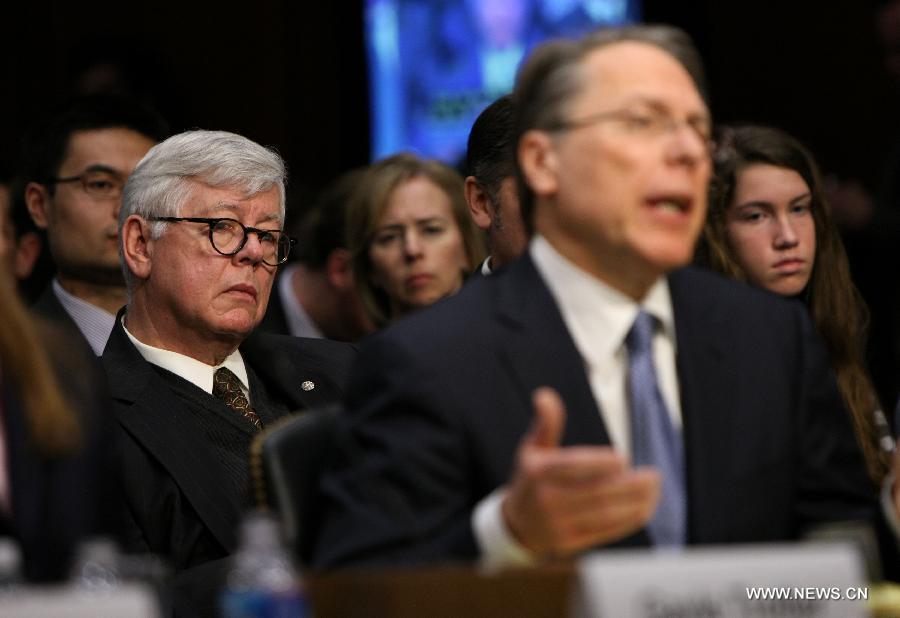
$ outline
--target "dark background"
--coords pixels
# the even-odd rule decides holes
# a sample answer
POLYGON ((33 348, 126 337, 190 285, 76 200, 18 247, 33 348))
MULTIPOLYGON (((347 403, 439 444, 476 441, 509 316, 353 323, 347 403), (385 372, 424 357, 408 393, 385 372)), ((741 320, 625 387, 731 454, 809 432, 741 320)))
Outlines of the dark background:
MULTIPOLYGON (((59 0, 29 0, 7 7, 0 33, 0 175, 14 167, 22 130, 41 112, 84 85, 78 68, 99 56, 125 57, 137 76, 129 86, 156 104, 177 131, 193 127, 230 130, 275 148, 286 158, 290 172, 288 226, 327 182, 347 169, 369 161, 367 74, 364 55, 362 0, 304 3, 285 0, 257 0, 237 6, 212 1, 168 0, 84 4, 59 0)), ((874 21, 878 0, 798 0, 738 2, 644 0, 644 21, 676 24, 691 33, 706 61, 714 118, 720 122, 755 122, 773 124, 794 134, 810 146, 825 172, 841 179, 858 179, 871 194, 878 194, 888 156, 900 143, 898 93, 884 69, 874 21)), ((873 311, 869 363, 887 410, 892 409, 900 383, 900 286, 885 283, 883 273, 900 271, 900 224, 896 234, 880 244, 865 235, 845 236, 856 281, 873 311)))
MULTIPOLYGON (((149 94, 177 130, 194 127, 233 130, 279 150, 289 163, 295 210, 339 171, 368 161, 368 114, 361 0, 303 3, 280 0, 256 0, 237 9, 223 3, 159 0, 154 2, 82 4, 57 0, 32 0, 10 10, 0 46, 0 158, 8 165, 14 163, 22 128, 41 111, 73 90, 78 66, 92 52, 125 51, 138 58, 138 88, 149 94)), ((645 20, 677 24, 692 33, 706 60, 715 117, 720 121, 755 121, 771 123, 791 131, 811 146, 826 170, 844 177, 858 177, 874 190, 897 126, 897 97, 882 67, 874 26, 875 2, 852 0, 780 2, 678 2, 671 0, 644 0, 645 20)))

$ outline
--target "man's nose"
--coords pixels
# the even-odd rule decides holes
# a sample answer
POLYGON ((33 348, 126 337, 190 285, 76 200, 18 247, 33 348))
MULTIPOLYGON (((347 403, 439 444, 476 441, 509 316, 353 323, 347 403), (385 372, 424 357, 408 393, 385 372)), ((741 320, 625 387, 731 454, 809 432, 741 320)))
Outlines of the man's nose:
POLYGON ((247 262, 255 264, 263 260, 264 254, 262 245, 257 234, 253 233, 247 233, 246 241, 241 249, 236 255, 241 262, 247 262))

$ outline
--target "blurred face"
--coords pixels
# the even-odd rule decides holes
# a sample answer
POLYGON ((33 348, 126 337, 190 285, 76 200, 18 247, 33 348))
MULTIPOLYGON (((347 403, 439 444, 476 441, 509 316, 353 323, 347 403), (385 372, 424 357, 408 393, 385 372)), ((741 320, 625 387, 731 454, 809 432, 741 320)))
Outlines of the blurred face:
MULTIPOLYGON (((236 254, 229 256, 221 255, 211 245, 208 225, 203 223, 178 222, 168 224, 168 228, 158 239, 149 241, 150 269, 149 277, 142 284, 140 297, 146 314, 152 315, 167 348, 177 350, 180 345, 203 351, 204 345, 225 341, 238 343, 252 331, 264 316, 276 268, 262 263, 262 250, 257 235, 250 234, 243 248, 236 254)), ((196 184, 179 217, 235 218, 246 226, 269 230, 282 230, 279 191, 275 188, 248 198, 238 191, 196 184)))
POLYGON ((537 196, 535 227, 567 258, 613 287, 638 300, 659 276, 689 262, 705 216, 710 164, 708 151, 709 113, 689 74, 671 55, 649 44, 625 42, 606 46, 589 54, 580 66, 582 89, 563 112, 570 126, 558 132, 527 132, 519 144, 519 155, 528 181, 537 196))
POLYGON ((726 213, 726 238, 737 262, 751 283, 781 295, 792 296, 800 293, 808 283, 814 264, 816 246, 815 227, 811 209, 812 199, 810 189, 800 174, 793 170, 766 164, 753 164, 739 173, 733 202, 726 213))
POLYGON ((373 283, 384 289, 391 301, 392 317, 397 317, 414 309, 428 305, 458 290, 462 286, 464 270, 469 270, 463 239, 453 214, 450 200, 439 187, 424 177, 417 177, 398 186, 391 195, 383 214, 377 223, 369 249, 373 283))
POLYGON ((155 143, 149 138, 129 129, 112 128, 108 129, 77 131, 71 135, 65 157, 57 173, 57 178, 69 178, 89 174, 90 190, 79 180, 56 183, 54 195, 46 194, 46 220, 35 220, 39 227, 46 227, 51 254, 59 269, 61 277, 101 284, 122 284, 118 253, 118 215, 121 205, 121 188, 139 161, 155 143))

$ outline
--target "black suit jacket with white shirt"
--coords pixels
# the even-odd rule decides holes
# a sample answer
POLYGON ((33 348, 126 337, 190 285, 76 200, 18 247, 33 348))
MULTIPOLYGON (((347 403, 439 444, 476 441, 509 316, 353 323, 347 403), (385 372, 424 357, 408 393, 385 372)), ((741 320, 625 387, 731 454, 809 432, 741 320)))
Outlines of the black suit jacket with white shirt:
MULTIPOLYGON (((478 550, 471 524, 472 510, 483 498, 510 478, 518 443, 532 422, 531 392, 541 385, 558 389, 568 409, 563 444, 610 444, 609 437, 591 390, 581 358, 548 289, 528 254, 495 276, 471 280, 460 293, 372 337, 361 349, 348 389, 347 432, 356 444, 323 480, 324 526, 317 543, 316 561, 321 568, 356 563, 415 563, 474 559, 478 550)), ((874 517, 877 493, 866 473, 849 418, 844 409, 823 348, 802 305, 691 267, 669 275, 677 344, 676 362, 681 400, 688 500, 688 542, 693 544, 771 541, 796 539, 805 528, 823 522, 874 517)), ((647 545, 648 539, 642 530, 616 545, 647 545)))
MULTIPOLYGON (((238 523, 248 501, 249 492, 234 492, 235 480, 229 476, 209 439, 210 423, 223 425, 223 430, 246 431, 248 444, 256 429, 238 413, 226 408, 221 417, 215 417, 216 407, 225 405, 199 388, 147 362, 132 344, 118 319, 102 358, 107 375, 115 414, 120 429, 121 445, 118 459, 123 477, 129 545, 131 551, 151 551, 167 558, 178 572, 231 554, 236 548, 238 523), (214 413, 207 420, 191 412, 179 390, 210 406, 214 413)), ((239 347, 252 382, 257 378, 270 400, 278 402, 270 422, 281 413, 319 406, 340 399, 354 349, 351 345, 256 332, 239 347), (311 391, 300 387, 305 380, 315 385, 311 391)), ((260 393, 251 388, 250 405, 260 393)))

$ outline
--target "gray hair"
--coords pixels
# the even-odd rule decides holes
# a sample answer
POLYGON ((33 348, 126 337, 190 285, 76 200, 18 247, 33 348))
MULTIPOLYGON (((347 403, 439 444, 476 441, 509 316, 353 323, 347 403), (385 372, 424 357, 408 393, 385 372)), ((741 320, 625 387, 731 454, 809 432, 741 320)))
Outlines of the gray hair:
MULTIPOLYGON (((537 48, 524 63, 517 76, 513 95, 517 106, 515 145, 527 131, 534 129, 551 130, 565 122, 565 108, 581 91, 583 83, 583 59, 593 51, 616 43, 629 42, 643 43, 657 47, 671 55, 685 68, 703 98, 708 99, 702 60, 689 35, 676 27, 665 25, 632 25, 621 27, 607 27, 575 40, 565 39, 553 40, 537 48)), ((516 167, 523 219, 531 231, 533 217, 534 195, 524 178, 516 156, 516 167)))
MULTIPOLYGON (((179 216, 182 208, 191 194, 194 182, 217 188, 235 188, 250 197, 277 186, 280 198, 280 214, 283 224, 285 212, 285 190, 286 168, 279 154, 237 134, 221 131, 192 130, 171 137, 151 148, 135 168, 124 187, 119 220, 120 234, 126 219, 134 213, 144 218, 179 216)), ((164 222, 152 222, 150 226, 150 235, 154 240, 163 234, 168 224, 164 222)), ((123 272, 129 291, 133 283, 131 272, 122 259, 123 272)))

